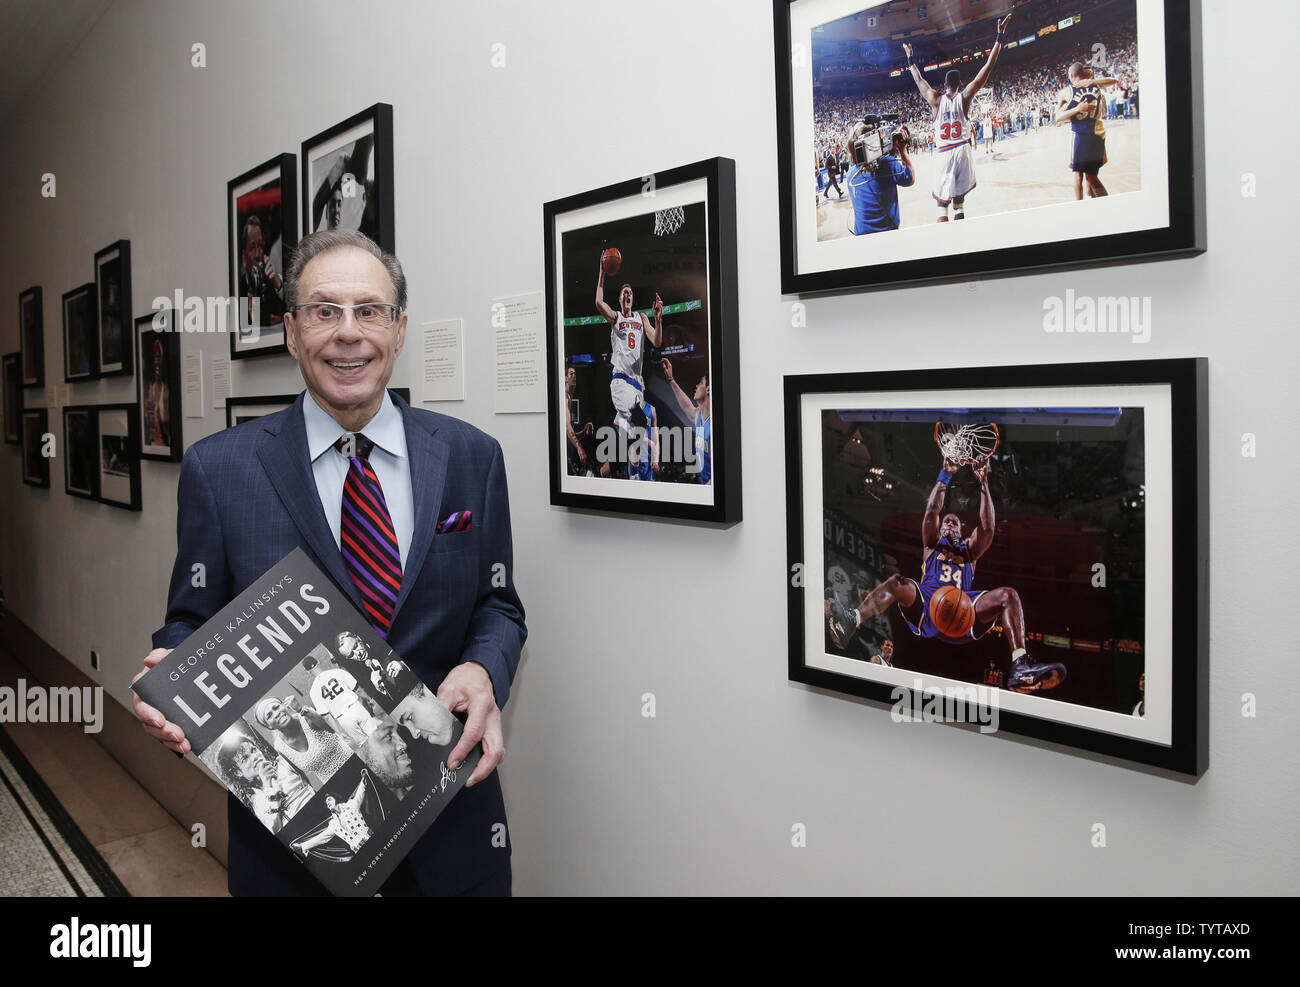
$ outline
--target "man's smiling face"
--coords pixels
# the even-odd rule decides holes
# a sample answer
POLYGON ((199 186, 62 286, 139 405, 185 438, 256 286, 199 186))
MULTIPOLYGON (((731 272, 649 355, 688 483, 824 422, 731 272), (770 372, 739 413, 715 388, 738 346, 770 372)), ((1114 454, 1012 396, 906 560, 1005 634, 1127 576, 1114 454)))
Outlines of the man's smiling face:
MULTIPOLYGON (((350 310, 330 328, 307 326, 306 311, 300 310, 286 318, 288 348, 299 364, 307 388, 320 405, 337 419, 361 417, 365 421, 377 411, 404 340, 407 317, 403 312, 391 328, 363 330, 350 310)), ((362 248, 346 246, 327 250, 310 259, 301 273, 296 300, 298 306, 320 301, 351 305, 367 302, 396 303, 395 290, 383 263, 362 248)))

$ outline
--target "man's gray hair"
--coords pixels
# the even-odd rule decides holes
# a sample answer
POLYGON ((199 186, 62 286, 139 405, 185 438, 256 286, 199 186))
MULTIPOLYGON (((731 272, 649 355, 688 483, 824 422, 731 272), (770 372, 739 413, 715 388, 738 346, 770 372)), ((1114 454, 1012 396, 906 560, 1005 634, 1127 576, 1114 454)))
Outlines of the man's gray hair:
POLYGON ((330 229, 316 232, 303 237, 293 252, 284 277, 284 300, 290 312, 297 303, 298 286, 303 270, 310 261, 321 253, 341 247, 356 247, 368 252, 383 264, 391 280, 395 294, 395 301, 400 310, 405 310, 407 301, 407 283, 400 263, 394 255, 385 251, 361 231, 347 229, 330 229))

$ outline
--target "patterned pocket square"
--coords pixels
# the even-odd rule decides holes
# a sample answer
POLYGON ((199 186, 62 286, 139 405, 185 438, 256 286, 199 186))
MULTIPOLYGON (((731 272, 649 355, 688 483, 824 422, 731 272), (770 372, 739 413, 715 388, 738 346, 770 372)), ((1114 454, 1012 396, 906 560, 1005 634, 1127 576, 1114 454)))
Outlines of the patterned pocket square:
POLYGON ((471 530, 472 513, 469 509, 453 513, 437 525, 436 530, 438 534, 452 533, 471 530))

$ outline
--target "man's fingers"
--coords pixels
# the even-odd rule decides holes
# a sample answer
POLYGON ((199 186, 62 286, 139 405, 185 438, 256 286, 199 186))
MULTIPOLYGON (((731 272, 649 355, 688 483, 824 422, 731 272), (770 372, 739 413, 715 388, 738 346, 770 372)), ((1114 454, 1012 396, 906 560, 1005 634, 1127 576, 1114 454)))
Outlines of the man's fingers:
POLYGON ((166 720, 159 711, 135 697, 133 701, 133 710, 138 719, 145 725, 160 728, 166 724, 166 720))
POLYGON ((483 753, 473 773, 466 783, 466 787, 471 787, 491 774, 504 760, 505 750, 500 717, 499 713, 490 717, 488 725, 484 732, 482 743, 483 753))
POLYGON ((470 706, 464 730, 460 739, 448 759, 448 766, 450 770, 456 770, 476 745, 482 739, 487 723, 486 712, 482 705, 470 706))

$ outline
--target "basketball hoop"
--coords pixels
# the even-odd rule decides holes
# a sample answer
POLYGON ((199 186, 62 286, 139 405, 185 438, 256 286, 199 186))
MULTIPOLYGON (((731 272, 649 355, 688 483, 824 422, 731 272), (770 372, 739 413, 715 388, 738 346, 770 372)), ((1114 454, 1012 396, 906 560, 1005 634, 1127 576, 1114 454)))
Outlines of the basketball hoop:
POLYGON ((997 425, 992 423, 955 425, 936 421, 934 438, 946 462, 957 466, 966 465, 976 466, 986 461, 999 446, 1000 436, 997 425))
POLYGON ((667 235, 676 232, 684 223, 684 207, 679 206, 657 211, 655 215, 653 234, 657 236, 667 235))

